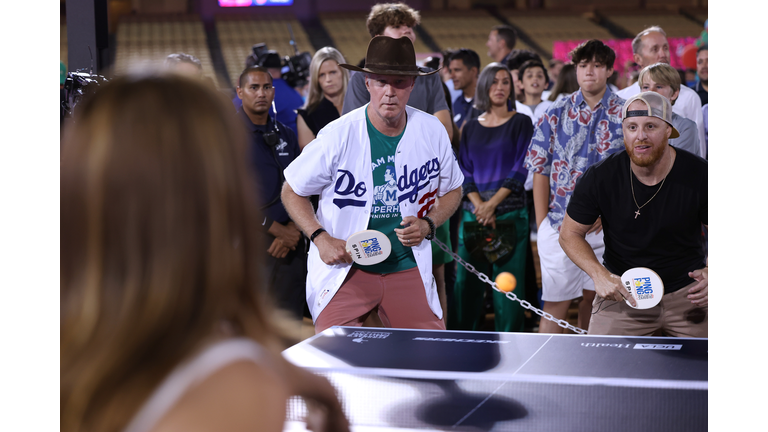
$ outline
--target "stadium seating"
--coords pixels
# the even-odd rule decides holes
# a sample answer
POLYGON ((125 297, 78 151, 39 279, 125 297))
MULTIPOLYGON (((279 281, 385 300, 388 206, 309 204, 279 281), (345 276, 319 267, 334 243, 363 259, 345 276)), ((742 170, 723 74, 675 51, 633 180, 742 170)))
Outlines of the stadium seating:
POLYGON ((701 25, 681 15, 676 14, 648 13, 622 13, 605 13, 607 19, 625 29, 631 34, 636 34, 648 27, 656 25, 662 27, 666 33, 668 37, 676 38, 685 37, 698 37, 703 29, 701 25))
MULTIPOLYGON (((219 87, 227 87, 226 80, 216 77, 203 23, 197 14, 178 15, 125 15, 121 17, 116 32, 115 61, 112 72, 119 75, 134 66, 148 63, 158 65, 169 53, 184 52, 199 58, 205 75, 215 79, 219 87)), ((224 15, 216 17, 215 23, 222 54, 230 82, 234 85, 254 44, 263 43, 283 56, 292 56, 295 50, 290 44, 289 23, 300 53, 306 51, 313 55, 315 51, 301 23, 292 15, 262 17, 251 15, 224 15)), ((470 48, 478 53, 483 67, 492 61, 487 54, 486 42, 491 28, 503 23, 484 9, 460 11, 422 11, 422 27, 431 37, 440 49, 470 48)), ((500 9, 501 15, 527 35, 544 50, 551 53, 554 40, 616 39, 608 31, 583 15, 577 13, 530 11, 500 9)), ((337 47, 349 63, 355 64, 364 58, 370 37, 365 25, 367 12, 322 13, 318 17, 337 47)), ((667 11, 648 11, 606 10, 601 13, 610 21, 632 35, 651 25, 661 25, 670 37, 698 37, 701 33, 701 25, 682 15, 667 11)), ((62 17, 60 28, 60 58, 68 66, 66 19, 62 17)), ((432 54, 432 50, 417 36, 415 47, 417 54, 432 54)), ((706 11, 692 9, 691 16, 703 22, 708 18, 706 11)), ((519 39, 515 48, 534 50, 519 39)), ((545 64, 549 59, 542 55, 545 64)))
POLYGON ((365 26, 366 14, 358 14, 354 15, 320 15, 320 19, 324 27, 335 43, 336 47, 350 64, 357 64, 361 59, 365 57, 368 43, 371 39, 365 26))
MULTIPOLYGON (((350 64, 356 64, 365 57, 368 44, 371 38, 366 27, 366 23, 367 13, 358 13, 348 14, 321 14, 320 19, 323 25, 333 40, 336 47, 350 64)), ((417 37, 414 47, 417 54, 422 53, 431 53, 432 51, 417 37)))
POLYGON ((216 76, 207 44, 205 31, 202 22, 197 15, 179 15, 175 16, 125 16, 121 18, 117 29, 114 73, 118 75, 134 68, 144 65, 156 66, 161 65, 167 55, 181 52, 195 56, 201 61, 204 75, 216 80, 216 76))
MULTIPOLYGON (((483 10, 471 10, 473 11, 449 12, 431 12, 422 14, 422 25, 435 41, 443 50, 448 49, 468 48, 474 50, 480 56, 481 68, 494 61, 487 54, 486 44, 490 32, 493 27, 503 23, 483 10)), ((532 50, 528 45, 518 40, 515 48, 532 50)))
POLYGON ((505 10, 501 13, 514 25, 519 28, 529 36, 542 48, 552 54, 553 49, 553 43, 557 41, 599 39, 604 40, 614 38, 607 30, 584 17, 575 14, 567 15, 525 15, 513 10, 505 10))
POLYGON ((216 20, 216 27, 223 57, 232 85, 235 86, 240 75, 245 66, 245 60, 252 52, 252 46, 259 43, 266 43, 269 49, 277 51, 282 57, 295 55, 294 50, 290 43, 290 34, 288 26, 290 24, 299 52, 308 52, 313 56, 315 51, 303 27, 294 16, 272 16, 265 18, 249 16, 218 16, 216 20))

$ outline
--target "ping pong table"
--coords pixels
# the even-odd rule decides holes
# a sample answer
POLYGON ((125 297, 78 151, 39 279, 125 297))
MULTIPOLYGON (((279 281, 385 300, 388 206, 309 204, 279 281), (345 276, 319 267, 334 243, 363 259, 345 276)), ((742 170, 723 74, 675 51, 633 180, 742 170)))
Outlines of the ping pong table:
MULTIPOLYGON (((445 331, 347 327, 332 327, 284 351, 285 358, 329 379, 339 393, 353 430, 572 431, 655 431, 707 431, 708 340, 679 338, 445 331)), ((302 400, 295 398, 289 401, 286 428, 297 427, 307 410, 302 400)))

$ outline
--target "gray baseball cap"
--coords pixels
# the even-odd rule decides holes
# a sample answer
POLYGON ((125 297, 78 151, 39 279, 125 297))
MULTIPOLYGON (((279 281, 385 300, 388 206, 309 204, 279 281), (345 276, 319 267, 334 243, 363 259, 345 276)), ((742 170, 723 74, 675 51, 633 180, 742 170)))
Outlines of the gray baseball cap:
POLYGON ((662 95, 654 92, 642 92, 628 99, 625 103, 622 109, 622 121, 630 117, 656 117, 665 121, 672 129, 670 139, 680 137, 679 133, 672 123, 672 107, 670 101, 662 95), (634 102, 639 100, 646 104, 647 109, 637 110, 632 110, 628 111, 629 106, 634 102))

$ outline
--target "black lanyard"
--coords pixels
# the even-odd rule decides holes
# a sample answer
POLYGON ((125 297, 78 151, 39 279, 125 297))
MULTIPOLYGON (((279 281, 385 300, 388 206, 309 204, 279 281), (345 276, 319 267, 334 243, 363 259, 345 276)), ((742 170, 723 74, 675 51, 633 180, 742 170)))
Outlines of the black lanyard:
MULTIPOLYGON (((283 171, 285 169, 280 162, 276 150, 276 145, 280 142, 280 138, 276 124, 274 130, 267 132, 256 130, 257 133, 261 133, 263 142, 269 147, 275 161, 279 168, 280 183, 282 184, 285 180, 283 171)), ((280 198, 281 194, 279 191, 276 196, 268 203, 259 208, 262 210, 275 204, 280 198)))

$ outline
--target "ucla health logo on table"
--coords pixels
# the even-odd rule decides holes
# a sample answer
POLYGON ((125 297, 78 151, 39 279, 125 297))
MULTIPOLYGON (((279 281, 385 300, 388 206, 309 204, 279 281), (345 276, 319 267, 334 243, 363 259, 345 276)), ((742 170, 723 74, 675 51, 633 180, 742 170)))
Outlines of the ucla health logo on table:
POLYGON ((640 278, 633 278, 634 285, 638 300, 639 299, 651 299, 654 297, 652 284, 651 283, 651 279, 648 277, 642 277, 640 278))

